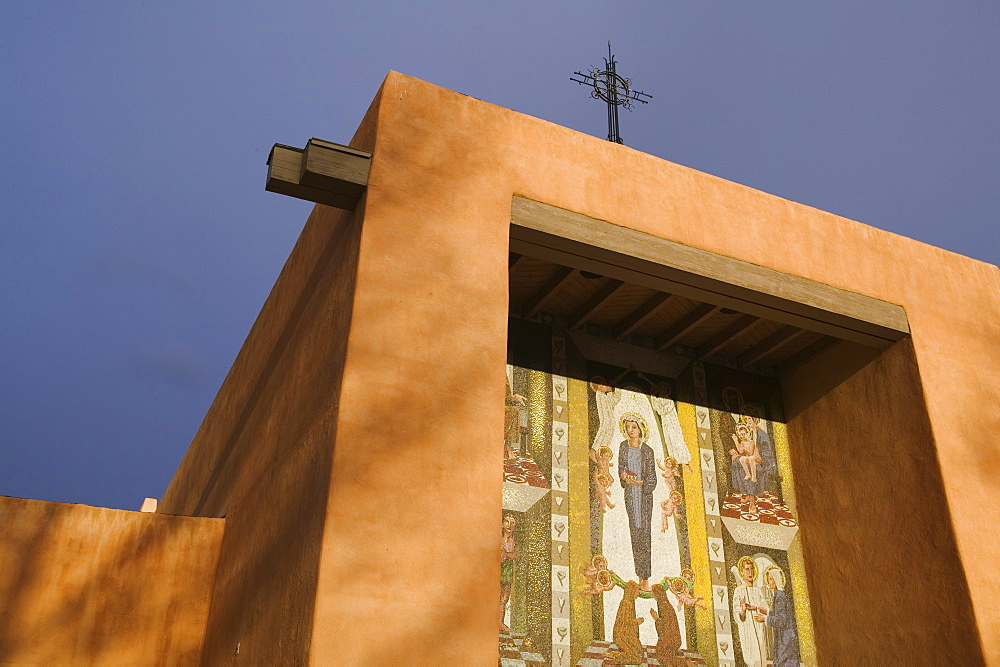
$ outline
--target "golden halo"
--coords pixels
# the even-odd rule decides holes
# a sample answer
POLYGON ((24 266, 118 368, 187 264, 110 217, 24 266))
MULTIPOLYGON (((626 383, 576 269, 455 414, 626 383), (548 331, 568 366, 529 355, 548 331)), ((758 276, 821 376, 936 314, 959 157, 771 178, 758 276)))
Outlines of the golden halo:
POLYGON ((640 414, 633 412, 629 412, 622 415, 619 421, 620 430, 623 436, 627 439, 629 437, 625 426, 627 421, 632 421, 638 424, 641 432, 641 438, 644 443, 648 437, 649 429, 646 421, 640 414))
POLYGON ((613 451, 609 446, 603 445, 598 448, 597 453, 598 458, 605 458, 605 457, 609 459, 613 458, 613 451))
POLYGON ((603 487, 608 487, 613 485, 614 481, 613 477, 609 474, 604 472, 599 472, 596 476, 596 482, 603 487))
POLYGON ((669 587, 671 591, 675 593, 679 593, 683 592, 687 588, 687 584, 683 579, 679 578, 672 578, 669 587))
POLYGON ((687 578, 686 574, 687 575, 690 575, 690 579, 692 580, 695 578, 695 574, 693 570, 686 568, 681 571, 681 577, 683 578, 687 578))
POLYGON ((756 582, 758 574, 758 567, 756 561, 748 556, 744 556, 739 559, 737 563, 737 571, 741 581, 743 577, 742 572, 743 571, 742 564, 746 561, 751 563, 753 567, 753 571, 752 582, 756 582))
POLYGON ((596 569, 601 570, 606 570, 608 566, 608 562, 606 558, 599 554, 592 557, 592 564, 596 569))
POLYGON ((597 573, 595 578, 596 582, 600 588, 607 589, 613 586, 611 574, 607 569, 602 569, 597 573))

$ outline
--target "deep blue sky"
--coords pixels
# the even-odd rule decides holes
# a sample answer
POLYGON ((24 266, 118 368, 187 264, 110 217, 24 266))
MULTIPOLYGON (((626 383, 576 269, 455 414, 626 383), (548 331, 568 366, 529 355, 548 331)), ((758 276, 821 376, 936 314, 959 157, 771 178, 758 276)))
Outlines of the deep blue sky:
POLYGON ((524 113, 604 137, 605 109, 569 78, 573 70, 599 64, 611 39, 623 72, 654 97, 651 104, 621 117, 625 144, 660 157, 995 264, 1000 260, 1000 6, 999 2, 692 0, 625 3, 587 2, 379 2, 267 3, 109 2, 48 3, 6 1, 0 13, 0 494, 137 509, 144 496, 161 496, 275 280, 311 207, 306 203, 264 191, 265 159, 273 142, 301 145, 312 136, 346 143, 390 68, 524 113))

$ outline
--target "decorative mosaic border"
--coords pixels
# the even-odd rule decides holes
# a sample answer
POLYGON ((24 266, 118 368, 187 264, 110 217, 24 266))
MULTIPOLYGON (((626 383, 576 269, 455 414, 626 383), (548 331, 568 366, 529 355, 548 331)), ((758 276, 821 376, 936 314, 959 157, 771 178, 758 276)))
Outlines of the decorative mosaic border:
POLYGON ((712 585, 713 612, 719 667, 735 667, 734 649, 732 634, 727 576, 718 491, 718 476, 712 440, 705 369, 702 363, 695 363, 693 367, 696 425, 702 474, 709 565, 712 585))
POLYGON ((551 665, 558 667, 568 667, 570 663, 570 619, 569 500, 568 494, 569 422, 568 382, 565 374, 566 364, 566 338, 555 334, 552 338, 552 418, 551 501, 552 625, 552 644, 551 665))

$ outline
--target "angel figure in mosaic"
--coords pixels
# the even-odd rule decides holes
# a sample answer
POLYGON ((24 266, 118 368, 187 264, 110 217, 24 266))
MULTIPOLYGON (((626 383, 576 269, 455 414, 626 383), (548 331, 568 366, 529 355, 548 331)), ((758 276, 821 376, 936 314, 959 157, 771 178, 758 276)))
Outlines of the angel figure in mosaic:
POLYGON ((671 491, 677 491, 677 479, 680 478, 681 474, 677 460, 672 457, 668 457, 661 462, 658 462, 657 465, 662 472, 661 476, 664 480, 667 488, 671 491))
POLYGON ((614 481, 610 468, 613 457, 613 452, 611 448, 606 446, 602 446, 597 449, 590 449, 589 456, 595 464, 593 476, 595 493, 602 513, 606 513, 607 509, 613 509, 617 506, 610 501, 610 490, 613 485, 614 481))
POLYGON ((669 586, 670 590, 678 600, 678 610, 683 609, 684 606, 697 606, 703 609, 707 608, 702 602, 704 596, 698 596, 694 595, 694 580, 695 576, 693 570, 685 568, 681 573, 681 577, 671 579, 669 586))
POLYGON ((745 556, 740 558, 735 568, 739 581, 731 596, 733 618, 738 629, 744 662, 750 667, 765 667, 768 658, 766 616, 768 609, 768 601, 764 589, 756 584, 758 577, 758 563, 752 558, 745 556))
POLYGON ((595 555, 589 564, 578 568, 589 586, 580 593, 583 595, 594 595, 603 593, 611 590, 615 587, 615 583, 608 568, 608 564, 607 559, 600 555, 595 555))
POLYGON ((661 532, 666 533, 669 528, 669 518, 673 517, 677 520, 683 520, 683 515, 680 509, 683 499, 680 491, 671 491, 667 499, 661 502, 661 532))

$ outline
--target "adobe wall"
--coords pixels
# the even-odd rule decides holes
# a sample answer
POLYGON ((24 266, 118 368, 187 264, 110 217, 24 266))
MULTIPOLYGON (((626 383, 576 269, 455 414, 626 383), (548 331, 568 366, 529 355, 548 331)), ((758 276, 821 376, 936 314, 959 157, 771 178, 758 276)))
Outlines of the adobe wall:
POLYGON ((933 658, 946 649, 977 662, 973 613, 987 655, 1000 655, 1000 631, 993 605, 1000 592, 997 531, 982 530, 1000 520, 995 498, 1000 370, 995 352, 1000 346, 1000 275, 997 268, 466 97, 392 72, 383 84, 358 262, 352 326, 346 353, 316 605, 312 658, 423 664, 434 660, 489 664, 496 658, 500 484, 506 319, 506 268, 511 196, 515 194, 700 248, 905 306, 913 332, 909 362, 887 352, 881 392, 844 390, 802 412, 801 434, 839 415, 857 416, 850 433, 881 458, 899 453, 898 426, 912 436, 917 455, 901 472, 925 471, 899 485, 866 473, 865 484, 831 485, 838 477, 805 456, 794 462, 798 487, 825 489, 847 504, 884 503, 874 514, 905 523, 912 517, 889 506, 925 506, 929 519, 886 527, 880 543, 865 529, 853 537, 827 515, 820 495, 802 506, 804 530, 818 535, 805 541, 810 581, 846 615, 827 615, 816 625, 820 659, 858 639, 858 625, 845 614, 871 619, 887 607, 867 602, 869 592, 850 588, 855 581, 820 552, 845 539, 872 538, 857 547, 877 572, 895 572, 904 585, 890 599, 910 610, 889 614, 907 629, 881 637, 864 635, 880 653, 905 646, 908 654, 933 658), (938 550, 920 543, 932 531, 938 550), (951 619, 943 641, 942 618, 951 619), (884 496, 870 487, 885 484, 884 496))
MULTIPOLYGON (((215 665, 237 656, 251 664, 303 664, 309 660, 320 550, 330 478, 341 377, 350 324, 355 265, 364 201, 354 214, 317 205, 157 510, 162 513, 227 517, 202 664, 215 665)), ((366 149, 376 104, 356 135, 357 147, 366 149)))
POLYGON ((0 664, 64 665, 68 664, 195 665, 199 663, 224 522, 219 519, 177 517, 0 496, 0 626, 0 664))

